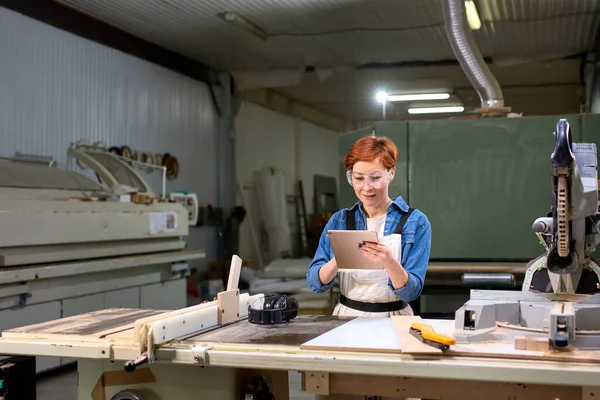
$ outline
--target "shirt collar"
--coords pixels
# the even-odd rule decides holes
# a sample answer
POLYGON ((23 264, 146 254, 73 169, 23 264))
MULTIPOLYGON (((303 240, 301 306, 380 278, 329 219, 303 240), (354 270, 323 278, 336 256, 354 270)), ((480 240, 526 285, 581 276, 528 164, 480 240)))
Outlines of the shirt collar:
POLYGON ((393 200, 392 206, 394 206, 398 207, 401 211, 406 212, 408 212, 409 208, 408 204, 407 204, 401 196, 399 196, 391 200, 393 200))
MULTIPOLYGON (((408 205, 401 196, 399 196, 395 198, 392 198, 392 203, 389 207, 395 207, 404 212, 408 212, 409 207, 408 205)), ((350 208, 349 209, 350 211, 354 211, 360 207, 362 207, 362 202, 358 201, 350 208)))

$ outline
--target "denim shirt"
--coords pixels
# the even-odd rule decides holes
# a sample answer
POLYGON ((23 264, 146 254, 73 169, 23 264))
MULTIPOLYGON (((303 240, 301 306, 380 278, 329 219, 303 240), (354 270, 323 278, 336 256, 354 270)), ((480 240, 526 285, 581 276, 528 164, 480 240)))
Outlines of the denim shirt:
MULTIPOLYGON (((428 219, 425 214, 418 209, 414 209, 404 225, 404 229, 401 239, 401 264, 408 274, 408 280, 404 287, 394 289, 391 279, 388 277, 388 286, 398 297, 406 302, 410 302, 418 298, 422 291, 430 254, 431 242, 431 227, 428 219)), ((333 214, 327 223, 321 235, 318 248, 308 270, 306 278, 311 291, 315 293, 321 293, 330 289, 335 282, 335 278, 325 285, 321 284, 319 273, 320 267, 333 258, 333 253, 327 232, 329 230, 346 230, 346 210, 356 211, 356 230, 366 230, 366 217, 361 207, 361 202, 357 202, 353 207, 340 210, 333 214)), ((392 235, 401 217, 410 208, 400 196, 393 199, 392 204, 388 207, 386 220, 384 228, 384 236, 392 235)))

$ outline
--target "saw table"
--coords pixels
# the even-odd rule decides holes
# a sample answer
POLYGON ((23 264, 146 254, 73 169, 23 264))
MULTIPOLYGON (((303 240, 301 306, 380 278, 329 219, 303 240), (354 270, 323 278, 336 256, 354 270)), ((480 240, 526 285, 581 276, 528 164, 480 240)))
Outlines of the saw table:
MULTIPOLYGON (((300 371, 303 376, 304 391, 317 394, 351 394, 396 397, 417 397, 433 399, 593 399, 600 396, 600 389, 589 386, 600 382, 600 358, 597 353, 572 358, 559 354, 547 357, 539 352, 531 351, 511 359, 509 351, 505 354, 451 352, 441 353, 404 354, 400 346, 384 349, 389 332, 373 332, 373 339, 355 337, 354 349, 344 348, 352 339, 334 338, 335 331, 357 322, 387 326, 379 320, 348 319, 326 316, 301 315, 287 324, 268 326, 253 325, 244 319, 197 334, 185 335, 153 347, 155 361, 141 364, 131 372, 124 370, 125 363, 139 358, 143 351, 133 337, 136 321, 165 315, 161 310, 107 309, 81 315, 5 331, 0 342, 0 353, 9 354, 79 358, 78 399, 111 399, 118 393, 128 389, 147 390, 144 399, 168 399, 189 400, 201 398, 240 400, 243 389, 259 377, 265 377, 276 400, 289 399, 287 371, 300 371), (328 343, 327 335, 340 345, 339 349, 310 349, 310 343, 319 348, 318 342, 328 343)), ((158 334, 162 332, 162 319, 157 319, 158 334)), ((365 332, 355 327, 350 330, 362 336, 365 332)), ((164 329, 169 335, 169 325, 164 329)))
POLYGON ((241 259, 234 255, 226 291, 219 292, 215 301, 172 311, 123 308, 112 308, 3 331, 0 341, 0 354, 32 356, 71 357, 78 359, 78 399, 83 400, 168 400, 216 399, 223 400, 253 399, 262 400, 256 388, 267 388, 276 400, 289 400, 288 371, 296 371, 302 374, 303 389, 309 393, 328 396, 368 395, 390 398, 465 399, 531 399, 592 400, 600 396, 600 351, 558 351, 536 348, 517 350, 509 342, 455 344, 444 351, 424 343, 409 333, 410 324, 416 320, 429 324, 438 333, 451 336, 454 324, 453 320, 421 320, 414 316, 394 316, 390 318, 347 318, 329 316, 299 315, 285 323, 273 325, 258 325, 249 323, 250 308, 262 301, 266 311, 266 298, 263 294, 249 295, 238 290, 241 259))

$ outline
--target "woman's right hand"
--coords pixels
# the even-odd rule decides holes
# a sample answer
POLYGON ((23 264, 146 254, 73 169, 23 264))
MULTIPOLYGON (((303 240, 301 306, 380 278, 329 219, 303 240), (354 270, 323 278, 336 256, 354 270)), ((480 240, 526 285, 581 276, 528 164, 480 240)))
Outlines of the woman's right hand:
POLYGON ((338 270, 338 266, 335 257, 334 257, 320 268, 319 273, 319 279, 323 285, 330 283, 334 279, 337 274, 338 270))

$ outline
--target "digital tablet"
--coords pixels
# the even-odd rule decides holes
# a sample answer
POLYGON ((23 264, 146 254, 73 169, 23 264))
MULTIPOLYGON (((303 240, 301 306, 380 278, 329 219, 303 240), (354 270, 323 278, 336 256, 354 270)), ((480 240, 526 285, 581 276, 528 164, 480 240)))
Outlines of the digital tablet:
POLYGON ((339 269, 373 269, 377 270, 384 269, 383 264, 371 260, 362 254, 359 248, 359 244, 366 242, 379 243, 377 232, 372 231, 360 230, 328 230, 328 234, 332 248, 339 269))

